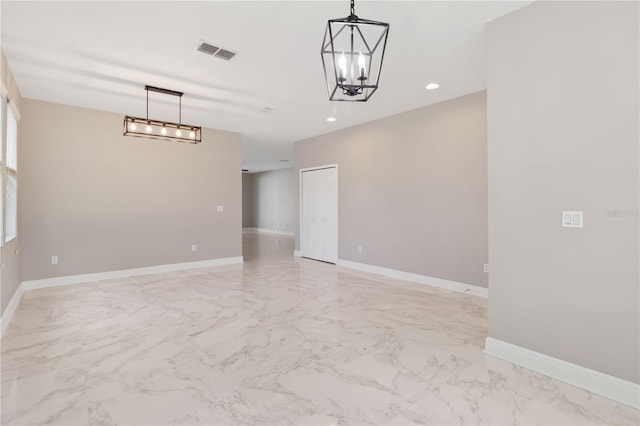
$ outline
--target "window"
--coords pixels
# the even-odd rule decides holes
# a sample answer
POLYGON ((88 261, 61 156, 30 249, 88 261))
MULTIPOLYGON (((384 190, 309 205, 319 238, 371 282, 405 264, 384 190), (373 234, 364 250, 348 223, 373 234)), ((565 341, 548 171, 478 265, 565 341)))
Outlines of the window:
POLYGON ((4 226, 4 243, 16 238, 17 232, 17 150, 18 128, 18 120, 11 103, 6 112, 6 149, 4 158, 5 160, 4 166, 6 171, 5 178, 6 190, 4 202, 5 209, 4 226))
POLYGON ((4 109, 4 98, 0 95, 0 246, 4 245, 4 208, 4 190, 3 192, 4 184, 4 133, 3 131, 4 117, 3 113, 4 109))

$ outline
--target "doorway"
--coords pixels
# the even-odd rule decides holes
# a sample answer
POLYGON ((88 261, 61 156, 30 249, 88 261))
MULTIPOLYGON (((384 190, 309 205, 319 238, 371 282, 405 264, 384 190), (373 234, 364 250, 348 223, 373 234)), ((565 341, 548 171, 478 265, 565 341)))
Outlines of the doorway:
POLYGON ((338 180, 337 165, 325 166, 301 170, 301 226, 300 245, 302 257, 333 263, 337 262, 338 248, 338 180))

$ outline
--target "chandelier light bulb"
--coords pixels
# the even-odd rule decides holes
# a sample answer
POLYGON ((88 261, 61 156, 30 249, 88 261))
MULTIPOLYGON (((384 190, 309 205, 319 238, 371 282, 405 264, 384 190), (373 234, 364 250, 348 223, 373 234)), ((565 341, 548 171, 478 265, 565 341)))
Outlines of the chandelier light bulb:
POLYGON ((132 130, 136 130, 137 128, 136 124, 135 123, 131 123, 130 128, 132 130))
POLYGON ((176 132, 176 136, 180 137, 182 133, 180 129, 177 129, 176 132))
POLYGON ((147 125, 145 130, 146 130, 147 133, 151 133, 152 131, 152 127, 149 125, 147 125))
POLYGON ((192 138, 195 138, 195 132, 193 131, 191 131, 189 135, 191 139, 192 138))
POLYGON ((161 134, 164 135, 166 135, 167 131, 166 127, 164 125, 161 130, 161 134))
POLYGON ((366 63, 364 55, 360 52, 358 58, 359 75, 359 79, 363 85, 366 78, 365 75, 365 67, 366 63))
POLYGON ((363 54, 361 53, 359 53, 358 62, 358 66, 362 69, 364 69, 366 64, 365 58, 363 54))
POLYGON ((339 66, 341 69, 346 68, 346 59, 344 53, 345 52, 342 52, 338 62, 339 66))
POLYGON ((340 57, 339 56, 338 65, 340 69, 340 78, 345 78, 346 76, 346 59, 343 51, 340 57))

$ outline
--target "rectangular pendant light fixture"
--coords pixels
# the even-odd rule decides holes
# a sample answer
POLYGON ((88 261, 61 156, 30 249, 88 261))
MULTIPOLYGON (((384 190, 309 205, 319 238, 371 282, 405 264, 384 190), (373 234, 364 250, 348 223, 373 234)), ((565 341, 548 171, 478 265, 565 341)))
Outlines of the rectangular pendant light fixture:
POLYGON ((147 92, 147 118, 128 116, 124 116, 123 129, 123 136, 130 136, 175 141, 179 142, 196 144, 201 142, 201 126, 188 125, 181 123, 181 99, 184 93, 146 85, 145 89, 147 92), (151 91, 179 97, 179 118, 178 123, 149 119, 148 110, 148 92, 151 91))

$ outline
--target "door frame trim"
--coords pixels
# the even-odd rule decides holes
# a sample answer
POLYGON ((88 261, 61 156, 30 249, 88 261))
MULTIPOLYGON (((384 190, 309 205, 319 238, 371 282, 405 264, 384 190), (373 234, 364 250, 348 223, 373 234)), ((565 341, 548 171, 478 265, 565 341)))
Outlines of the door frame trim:
POLYGON ((339 170, 337 162, 332 164, 328 164, 299 169, 299 239, 300 257, 304 257, 303 248, 303 240, 304 236, 303 229, 303 172, 306 172, 325 169, 335 168, 336 172, 336 232, 337 232, 336 239, 336 257, 335 262, 337 262, 339 258, 339 170))

